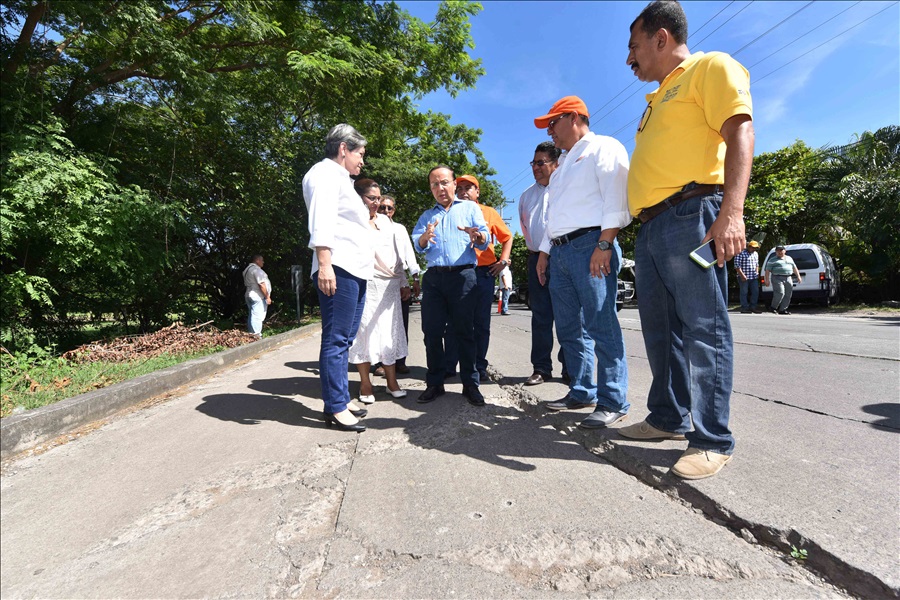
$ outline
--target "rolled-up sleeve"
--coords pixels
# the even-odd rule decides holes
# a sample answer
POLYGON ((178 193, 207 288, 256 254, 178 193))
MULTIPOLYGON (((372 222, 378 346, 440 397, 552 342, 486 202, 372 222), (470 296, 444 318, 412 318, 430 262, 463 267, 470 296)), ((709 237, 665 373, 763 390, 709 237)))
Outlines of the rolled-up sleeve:
POLYGON ((628 208, 627 188, 629 165, 627 152, 622 144, 614 140, 614 143, 608 143, 598 155, 597 168, 597 177, 603 201, 602 207, 601 229, 619 229, 628 225, 633 220, 628 208))
POLYGON ((324 247, 333 248, 335 243, 336 226, 338 219, 338 199, 340 191, 339 181, 333 177, 329 177, 327 173, 316 173, 307 183, 310 240, 308 248, 324 247))

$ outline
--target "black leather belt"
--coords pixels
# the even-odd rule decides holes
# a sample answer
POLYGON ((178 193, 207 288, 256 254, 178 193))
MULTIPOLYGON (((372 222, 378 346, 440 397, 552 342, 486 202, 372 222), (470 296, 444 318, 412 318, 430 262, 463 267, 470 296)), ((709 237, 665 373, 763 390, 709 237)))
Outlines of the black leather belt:
POLYGON ((458 272, 462 271, 466 269, 473 268, 474 265, 459 265, 457 266, 435 266, 429 267, 429 269, 439 273, 451 273, 458 272))
POLYGON ((647 223, 660 214, 682 202, 697 196, 714 194, 723 191, 723 186, 711 184, 698 184, 692 182, 659 203, 642 210, 638 215, 638 219, 643 223, 647 223))
POLYGON ((603 228, 598 226, 597 227, 581 228, 559 237, 551 239, 550 242, 552 246, 558 246, 567 244, 584 235, 595 231, 599 231, 603 228))
POLYGON ((490 265, 478 265, 476 266, 476 270, 490 270, 494 263, 490 265))

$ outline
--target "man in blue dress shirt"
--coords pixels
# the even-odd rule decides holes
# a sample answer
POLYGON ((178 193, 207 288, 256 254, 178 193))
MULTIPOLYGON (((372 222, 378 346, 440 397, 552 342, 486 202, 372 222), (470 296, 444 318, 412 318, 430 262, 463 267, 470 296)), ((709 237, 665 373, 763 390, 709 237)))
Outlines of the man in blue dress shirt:
POLYGON ((420 403, 430 402, 444 394, 445 359, 444 334, 447 325, 453 328, 459 347, 460 378, 463 384, 463 394, 471 404, 482 407, 485 403, 479 388, 479 376, 475 368, 475 344, 474 331, 476 272, 477 257, 474 248, 485 250, 488 242, 488 228, 477 203, 457 200, 454 172, 448 167, 440 164, 429 172, 429 185, 437 204, 422 214, 415 225, 411 237, 415 251, 426 255, 427 267, 422 283, 422 323, 427 361, 426 390, 417 398, 420 403))

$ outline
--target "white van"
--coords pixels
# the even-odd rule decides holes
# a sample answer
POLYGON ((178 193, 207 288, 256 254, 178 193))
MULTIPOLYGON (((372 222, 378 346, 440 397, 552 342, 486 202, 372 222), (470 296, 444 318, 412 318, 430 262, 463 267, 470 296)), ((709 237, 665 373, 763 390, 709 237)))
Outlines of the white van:
MULTIPOLYGON (((824 248, 815 244, 790 244, 785 246, 786 254, 793 259, 802 278, 802 283, 794 285, 792 300, 812 299, 824 306, 838 302, 840 294, 840 273, 834 260, 824 248)), ((773 292, 771 282, 765 280, 766 266, 775 254, 774 248, 768 252, 765 261, 761 262, 760 277, 760 304, 767 305, 771 303, 773 292)))

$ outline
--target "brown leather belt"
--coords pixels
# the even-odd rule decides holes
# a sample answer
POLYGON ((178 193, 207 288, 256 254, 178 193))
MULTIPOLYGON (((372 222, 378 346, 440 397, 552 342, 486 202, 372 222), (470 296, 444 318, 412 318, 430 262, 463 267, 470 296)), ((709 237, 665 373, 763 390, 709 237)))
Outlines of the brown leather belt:
POLYGON ((711 195, 723 190, 723 186, 712 184, 702 184, 690 183, 679 191, 663 200, 662 202, 642 210, 638 215, 638 219, 643 223, 647 223, 660 214, 682 202, 695 197, 703 195, 711 195))

